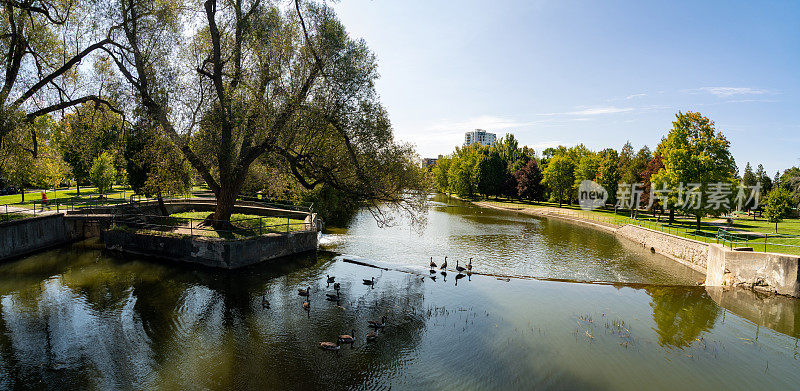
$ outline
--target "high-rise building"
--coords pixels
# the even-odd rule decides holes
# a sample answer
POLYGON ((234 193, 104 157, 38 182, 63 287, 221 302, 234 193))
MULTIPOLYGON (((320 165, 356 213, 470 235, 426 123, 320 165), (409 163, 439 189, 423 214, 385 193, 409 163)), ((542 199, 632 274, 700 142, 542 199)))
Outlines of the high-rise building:
POLYGON ((496 140, 496 134, 487 132, 481 129, 475 129, 477 130, 466 132, 465 137, 464 146, 468 146, 473 144, 477 144, 487 146, 491 146, 496 140))

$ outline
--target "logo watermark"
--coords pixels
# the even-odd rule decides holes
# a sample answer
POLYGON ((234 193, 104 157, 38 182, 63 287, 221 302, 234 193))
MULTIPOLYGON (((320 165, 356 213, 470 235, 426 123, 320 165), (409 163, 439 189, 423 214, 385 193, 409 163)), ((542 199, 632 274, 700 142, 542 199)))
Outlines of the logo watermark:
POLYGON ((580 183, 578 190, 578 201, 581 209, 589 211, 604 206, 608 198, 608 193, 603 186, 591 180, 585 180, 580 183))
MULTIPOLYGON (((758 210, 761 193, 761 183, 751 186, 740 184, 734 187, 729 182, 717 182, 708 184, 694 183, 680 183, 676 188, 671 188, 665 183, 651 185, 648 192, 644 183, 620 183, 615 194, 616 202, 615 207, 625 209, 650 209, 657 206, 665 211, 671 208, 686 210, 705 210, 728 211, 734 208, 738 210, 758 210)), ((603 207, 610 196, 606 188, 592 180, 583 180, 578 187, 578 201, 581 208, 588 211, 603 207)))

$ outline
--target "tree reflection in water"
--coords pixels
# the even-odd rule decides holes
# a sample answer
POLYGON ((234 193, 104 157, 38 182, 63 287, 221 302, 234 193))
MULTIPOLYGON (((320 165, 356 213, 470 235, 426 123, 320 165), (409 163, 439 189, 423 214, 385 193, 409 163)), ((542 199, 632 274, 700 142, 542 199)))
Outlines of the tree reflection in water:
POLYGON ((712 329, 720 312, 720 308, 706 293, 702 287, 696 287, 651 286, 644 289, 652 299, 650 305, 653 311, 653 318, 656 325, 655 331, 660 345, 665 347, 682 348, 687 347, 703 333, 712 329))

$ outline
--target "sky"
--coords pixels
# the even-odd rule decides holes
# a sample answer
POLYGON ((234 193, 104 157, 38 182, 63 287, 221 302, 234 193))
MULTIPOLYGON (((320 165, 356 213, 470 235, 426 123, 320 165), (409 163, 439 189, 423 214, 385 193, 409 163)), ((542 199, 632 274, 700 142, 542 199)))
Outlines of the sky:
POLYGON ((760 162, 770 174, 800 163, 800 2, 690 1, 547 1, 341 0, 333 6, 351 36, 364 39, 376 55, 381 77, 375 85, 389 113, 397 140, 414 143, 421 158, 447 154, 463 142, 464 132, 480 128, 502 135, 513 133, 522 143, 540 151, 550 146, 583 144, 595 150, 611 147, 619 149, 629 140, 636 150, 645 144, 653 148, 666 135, 677 111, 698 111, 712 119, 731 143, 731 150, 741 171, 748 160, 755 168, 760 162))

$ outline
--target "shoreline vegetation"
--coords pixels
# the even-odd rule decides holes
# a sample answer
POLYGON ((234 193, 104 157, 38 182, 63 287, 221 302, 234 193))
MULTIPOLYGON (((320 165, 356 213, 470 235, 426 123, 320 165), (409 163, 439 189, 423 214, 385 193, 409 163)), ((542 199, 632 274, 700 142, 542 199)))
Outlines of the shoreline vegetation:
MULTIPOLYGON (((768 237, 769 223, 763 219, 755 220, 751 217, 738 215, 731 219, 732 223, 713 218, 703 218, 700 231, 696 230, 694 219, 676 216, 675 223, 669 225, 664 216, 638 214, 636 219, 628 217, 629 211, 618 211, 603 209, 585 211, 574 205, 564 205, 560 207, 556 204, 545 202, 535 203, 510 199, 480 200, 463 198, 450 194, 446 194, 477 206, 516 212, 545 218, 553 217, 595 227, 605 231, 612 232, 617 228, 627 224, 639 225, 679 237, 691 239, 706 243, 716 243, 718 229, 725 228, 738 232, 743 236, 750 236, 748 243, 753 247, 753 251, 796 255, 800 255, 800 237, 768 237), (768 240, 765 250, 764 238, 768 240)), ((785 230, 792 230, 794 226, 800 227, 800 219, 784 220, 785 230)))

